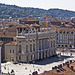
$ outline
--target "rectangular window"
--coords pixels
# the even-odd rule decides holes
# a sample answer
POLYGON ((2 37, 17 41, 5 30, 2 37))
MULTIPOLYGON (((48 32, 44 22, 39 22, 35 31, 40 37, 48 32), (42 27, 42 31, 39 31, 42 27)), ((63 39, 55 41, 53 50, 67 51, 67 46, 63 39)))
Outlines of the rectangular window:
POLYGON ((44 39, 42 39, 42 49, 44 49, 44 39))
POLYGON ((60 34, 60 39, 62 39, 62 34, 60 34))
POLYGON ((35 42, 35 40, 32 41, 35 42))
POLYGON ((51 42, 51 49, 52 47, 52 40, 51 42))
POLYGON ((13 52, 14 54, 14 49, 13 52))
POLYGON ((21 41, 18 42, 21 43, 21 41))
POLYGON ((49 48, 46 46, 48 46, 47 43, 47 39, 45 39, 45 44, 44 42, 45 46, 45 49, 49 48))
POLYGON ((41 50, 41 38, 39 41, 39 50, 41 50))
POLYGON ((32 52, 32 44, 30 44, 30 52, 32 52))
POLYGON ((35 44, 33 44, 33 51, 35 51, 35 44))
POLYGON ((10 48, 10 52, 11 54, 11 50, 10 48))
POLYGON ((20 44, 19 47, 19 53, 21 53, 21 49, 22 49, 20 44))
POLYGON ((53 42, 54 47, 53 45, 54 48, 55 46, 55 39, 53 42))
POLYGON ((26 45, 26 53, 28 53, 28 45, 26 45))

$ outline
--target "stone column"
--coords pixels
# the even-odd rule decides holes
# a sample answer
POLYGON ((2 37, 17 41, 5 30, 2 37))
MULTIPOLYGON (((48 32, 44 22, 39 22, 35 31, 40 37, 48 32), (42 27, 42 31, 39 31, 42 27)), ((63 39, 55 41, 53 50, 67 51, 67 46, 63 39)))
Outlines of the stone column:
POLYGON ((39 51, 38 53, 38 61, 39 59, 39 51))
POLYGON ((49 49, 47 52, 47 57, 49 57, 49 49))

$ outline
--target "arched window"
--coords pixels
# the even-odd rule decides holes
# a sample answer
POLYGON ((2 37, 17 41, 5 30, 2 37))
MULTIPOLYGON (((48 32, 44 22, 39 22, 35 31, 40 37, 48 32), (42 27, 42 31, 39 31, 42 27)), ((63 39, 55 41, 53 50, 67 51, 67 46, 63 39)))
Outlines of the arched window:
POLYGON ((64 46, 67 47, 67 45, 64 46))
POLYGON ((60 47, 60 45, 57 46, 60 47))
POLYGON ((71 48, 72 48, 71 44, 70 47, 71 48))
POLYGON ((61 46, 64 47, 64 45, 61 46))

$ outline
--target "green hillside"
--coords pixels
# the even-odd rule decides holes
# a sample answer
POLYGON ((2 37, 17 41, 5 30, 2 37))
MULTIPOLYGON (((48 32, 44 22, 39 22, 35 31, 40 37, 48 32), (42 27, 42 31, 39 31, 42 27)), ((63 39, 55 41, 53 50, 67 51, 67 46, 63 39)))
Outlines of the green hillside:
POLYGON ((46 10, 37 8, 23 7, 19 7, 14 5, 10 5, 2 4, 0 2, 0 18, 10 18, 8 17, 16 18, 20 18, 25 17, 29 15, 38 15, 47 16, 45 15, 56 17, 75 17, 75 12, 73 11, 66 10, 58 9, 52 9, 46 10))

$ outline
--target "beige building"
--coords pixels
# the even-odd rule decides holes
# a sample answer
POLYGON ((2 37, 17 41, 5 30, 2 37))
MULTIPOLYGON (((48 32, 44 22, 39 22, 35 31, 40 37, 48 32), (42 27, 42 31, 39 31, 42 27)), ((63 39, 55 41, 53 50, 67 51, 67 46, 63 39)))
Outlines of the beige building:
POLYGON ((56 40, 57 48, 75 48, 75 29, 73 28, 69 29, 71 28, 66 28, 62 29, 58 29, 57 32, 56 30, 57 36, 56 40))
POLYGON ((5 44, 5 57, 6 61, 16 61, 16 53, 17 47, 17 43, 13 41, 14 42, 12 42, 5 44))
POLYGON ((26 30, 24 30, 28 28, 22 27, 21 30, 19 26, 17 36, 17 61, 26 62, 33 61, 34 60, 38 60, 53 56, 54 55, 56 55, 56 33, 55 29, 50 28, 46 29, 48 28, 40 28, 40 30, 38 33, 38 27, 37 29, 34 27, 29 28, 31 29, 26 30), (29 32, 26 32, 27 31, 29 32))

